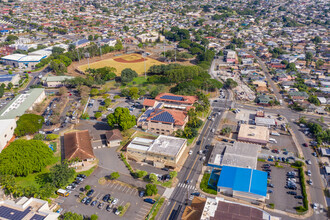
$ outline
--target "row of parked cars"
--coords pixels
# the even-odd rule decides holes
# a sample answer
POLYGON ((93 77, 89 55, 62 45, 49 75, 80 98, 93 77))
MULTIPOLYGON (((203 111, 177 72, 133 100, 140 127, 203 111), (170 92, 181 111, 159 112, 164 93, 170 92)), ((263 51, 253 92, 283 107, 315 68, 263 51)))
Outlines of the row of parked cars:
POLYGON ((89 205, 89 203, 92 207, 96 206, 100 209, 102 209, 107 203, 106 210, 109 212, 113 211, 116 215, 118 215, 120 214, 120 210, 114 206, 118 203, 119 199, 113 197, 112 198, 110 194, 106 194, 102 199, 103 200, 99 202, 98 200, 92 200, 95 199, 91 196, 95 193, 94 189, 92 189, 87 192, 86 197, 84 197, 81 201, 82 204, 89 205))
POLYGON ((66 187, 67 190, 72 190, 76 189, 77 186, 83 182, 86 177, 86 175, 82 174, 78 174, 74 182, 73 182, 66 187))

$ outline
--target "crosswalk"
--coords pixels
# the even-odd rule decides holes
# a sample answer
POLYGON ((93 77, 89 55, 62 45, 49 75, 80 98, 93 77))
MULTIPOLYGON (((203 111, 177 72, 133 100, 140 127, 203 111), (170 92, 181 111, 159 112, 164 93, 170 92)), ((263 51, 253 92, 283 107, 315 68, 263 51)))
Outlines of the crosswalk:
POLYGON ((183 183, 179 183, 178 186, 178 187, 185 188, 187 189, 196 191, 197 190, 195 186, 194 188, 194 186, 183 183))

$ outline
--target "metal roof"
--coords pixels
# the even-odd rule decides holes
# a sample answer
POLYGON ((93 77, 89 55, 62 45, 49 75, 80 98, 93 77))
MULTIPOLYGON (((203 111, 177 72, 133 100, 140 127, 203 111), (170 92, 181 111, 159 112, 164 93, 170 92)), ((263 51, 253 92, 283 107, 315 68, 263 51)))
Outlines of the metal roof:
POLYGON ((36 88, 35 89, 31 89, 28 93, 24 94, 20 94, 18 95, 5 106, 0 112, 0 119, 14 119, 18 116, 20 116, 24 114, 26 110, 30 108, 34 103, 39 96, 44 92, 44 88, 36 88))
POLYGON ((3 75, 0 75, 0 82, 12 81, 11 80, 18 74, 7 74, 3 75))
POLYGON ((227 166, 223 166, 218 183, 218 187, 232 188, 232 190, 237 191, 246 192, 262 196, 266 196, 267 192, 267 173, 263 171, 256 170, 247 168, 243 168, 227 166))

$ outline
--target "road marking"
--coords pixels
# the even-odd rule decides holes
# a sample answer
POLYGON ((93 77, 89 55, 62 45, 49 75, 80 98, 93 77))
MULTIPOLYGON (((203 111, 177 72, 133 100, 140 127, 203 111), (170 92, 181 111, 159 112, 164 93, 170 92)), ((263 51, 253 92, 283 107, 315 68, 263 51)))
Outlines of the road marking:
POLYGON ((129 187, 126 192, 126 195, 127 193, 130 189, 129 187))
POLYGON ((96 198, 97 200, 97 198, 100 193, 97 193, 95 197, 93 198, 96 198))
MULTIPOLYGON (((125 186, 122 191, 124 192, 126 190, 126 186, 125 186)), ((128 187, 127 187, 128 189, 130 188, 128 187)))
POLYGON ((119 185, 118 192, 122 187, 122 185, 119 185))
POLYGON ((124 202, 123 200, 120 204, 120 207, 124 202))
POLYGON ((182 185, 182 183, 180 183, 179 182, 178 187, 181 187, 182 185))
POLYGON ((116 189, 119 184, 115 184, 114 190, 115 189, 116 189))

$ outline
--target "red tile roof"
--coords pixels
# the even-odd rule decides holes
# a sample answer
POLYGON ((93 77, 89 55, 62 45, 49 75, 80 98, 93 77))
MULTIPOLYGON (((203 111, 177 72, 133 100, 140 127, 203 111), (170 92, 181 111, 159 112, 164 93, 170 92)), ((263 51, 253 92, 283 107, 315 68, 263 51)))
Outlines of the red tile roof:
POLYGON ((191 104, 193 104, 199 99, 195 96, 191 96, 177 95, 170 93, 161 93, 157 96, 156 96, 155 100, 160 101, 164 101, 176 103, 191 104), (162 98, 163 96, 167 96, 182 97, 183 99, 183 101, 178 100, 166 99, 162 98))
POLYGON ((146 99, 145 99, 143 103, 143 107, 144 106, 154 107, 156 100, 146 99))
POLYGON ((77 158, 81 159, 79 160, 84 160, 88 159, 95 158, 91 142, 91 138, 88 130, 82 130, 84 131, 80 131, 68 133, 64 134, 64 147, 65 159, 70 160, 77 158))

